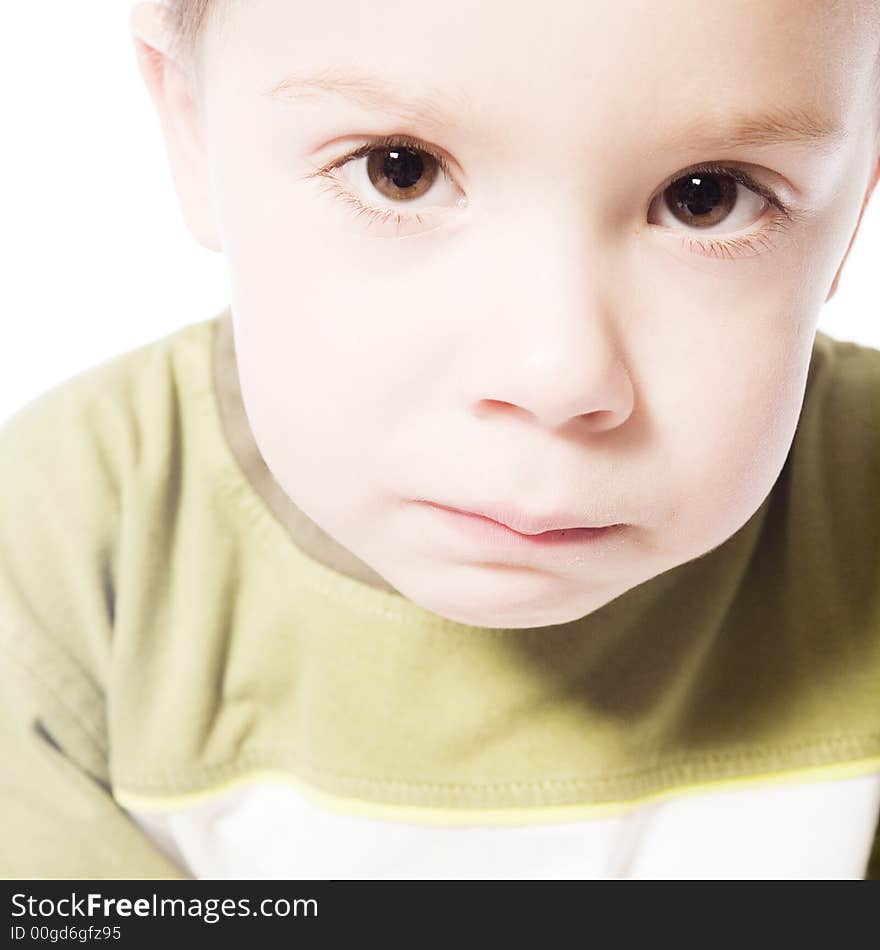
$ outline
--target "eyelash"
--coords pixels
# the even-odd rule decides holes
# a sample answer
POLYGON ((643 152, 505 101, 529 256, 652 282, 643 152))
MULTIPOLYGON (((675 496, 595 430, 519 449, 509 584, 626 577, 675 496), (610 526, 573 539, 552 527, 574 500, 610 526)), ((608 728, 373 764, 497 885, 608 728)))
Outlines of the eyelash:
MULTIPOLYGON (((689 175, 706 174, 724 175, 743 185, 767 201, 777 211, 773 217, 753 233, 723 240, 707 240, 684 235, 681 242, 692 251, 696 248, 704 255, 718 258, 756 255, 772 249, 771 232, 783 232, 801 216, 785 204, 774 190, 758 181, 743 169, 711 161, 696 164, 675 173, 655 194, 662 194, 671 184, 689 175)), ((421 216, 413 212, 401 213, 392 208, 377 208, 364 203, 341 184, 337 176, 331 174, 333 170, 369 154, 377 148, 398 146, 414 148, 433 157, 447 177, 453 178, 449 162, 441 153, 423 141, 404 135, 381 136, 338 158, 305 177, 326 179, 326 190, 352 210, 356 217, 366 216, 369 223, 383 224, 393 220, 399 232, 400 224, 411 219, 421 223, 421 216)))
POLYGON ((422 141, 405 135, 381 136, 370 141, 307 176, 326 179, 326 190, 353 211, 356 217, 366 216, 369 223, 384 224, 390 220, 394 222, 398 231, 403 222, 413 220, 420 223, 421 219, 418 213, 410 212, 401 213, 391 208, 376 208, 364 203, 342 185, 337 177, 331 174, 334 169, 367 155, 378 148, 390 148, 394 146, 409 147, 431 155, 438 163, 443 174, 450 178, 454 177, 449 162, 441 153, 422 141))
POLYGON ((697 164, 678 171, 664 183, 656 194, 662 194, 673 183, 683 178, 700 174, 725 176, 743 185, 764 199, 777 211, 770 219, 752 233, 733 238, 718 240, 706 240, 683 235, 682 242, 691 250, 698 248, 701 253, 711 257, 732 258, 737 256, 756 255, 773 249, 771 232, 783 233, 794 222, 800 220, 803 216, 784 202, 773 189, 760 182, 742 168, 711 161, 697 164))

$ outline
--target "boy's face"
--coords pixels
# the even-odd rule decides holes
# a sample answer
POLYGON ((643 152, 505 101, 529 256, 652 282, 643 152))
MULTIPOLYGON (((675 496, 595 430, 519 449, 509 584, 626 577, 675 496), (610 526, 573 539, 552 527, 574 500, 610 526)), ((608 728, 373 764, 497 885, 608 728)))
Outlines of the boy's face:
POLYGON ((242 395, 257 444, 276 480, 307 515, 410 599, 454 621, 488 627, 542 626, 570 621, 594 611, 640 583, 714 549, 745 524, 768 495, 786 459, 798 421, 818 316, 849 246, 873 180, 875 119, 870 80, 878 48, 872 3, 796 0, 556 2, 542 9, 495 0, 430 4, 344 0, 328 5, 267 0, 232 4, 223 28, 207 33, 197 110, 179 110, 177 178, 192 233, 227 258, 242 395), (624 523, 618 534, 552 543, 473 536, 461 529, 478 522, 431 508, 425 501, 470 510, 512 509, 537 520, 558 515, 572 525, 624 523), (827 138, 787 140, 785 121, 827 128, 827 138), (339 92, 279 82, 291 75, 340 80, 339 92), (414 115, 397 116, 391 95, 420 103, 414 115), (416 139, 416 152, 379 143, 381 137, 416 139), (705 162, 721 163, 724 172, 686 173, 705 162), (341 166, 343 156, 366 144, 374 150, 341 166), (776 118, 775 135, 754 125, 759 116, 776 118), (349 74, 372 77, 381 87, 354 84, 349 74), (446 158, 447 172, 423 148, 446 158), (187 128, 198 146, 185 152, 187 128))

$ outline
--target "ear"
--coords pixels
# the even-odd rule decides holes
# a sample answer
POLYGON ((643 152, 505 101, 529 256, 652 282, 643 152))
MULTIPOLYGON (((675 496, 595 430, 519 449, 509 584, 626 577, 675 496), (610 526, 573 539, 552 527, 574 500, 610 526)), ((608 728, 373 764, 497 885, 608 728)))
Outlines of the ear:
POLYGON ((859 230, 863 215, 880 176, 880 157, 876 163, 863 200, 856 226, 848 244, 847 249, 835 275, 834 279, 825 301, 828 302, 836 292, 842 271, 859 230))
POLYGON ((209 250, 222 251, 222 243, 213 200, 199 104, 197 100, 195 77, 180 63, 172 59, 172 34, 166 8, 162 4, 154 2, 139 2, 130 11, 129 21, 139 68, 160 119, 170 168, 187 228, 198 243, 209 250))

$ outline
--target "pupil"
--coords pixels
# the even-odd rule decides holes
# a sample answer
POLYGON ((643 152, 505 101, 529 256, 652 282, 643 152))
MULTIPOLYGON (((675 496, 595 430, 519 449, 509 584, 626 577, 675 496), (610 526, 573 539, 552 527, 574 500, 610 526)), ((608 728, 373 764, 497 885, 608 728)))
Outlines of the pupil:
POLYGON ((418 181, 424 170, 423 162, 418 152, 410 148, 396 148, 390 151, 383 164, 383 172, 388 179, 392 181, 395 186, 402 189, 409 188, 418 181))
POLYGON ((681 205, 685 206, 690 214, 697 216, 708 214, 713 210, 722 197, 722 191, 714 177, 708 176, 697 176, 687 178, 687 182, 680 190, 678 198, 681 205))

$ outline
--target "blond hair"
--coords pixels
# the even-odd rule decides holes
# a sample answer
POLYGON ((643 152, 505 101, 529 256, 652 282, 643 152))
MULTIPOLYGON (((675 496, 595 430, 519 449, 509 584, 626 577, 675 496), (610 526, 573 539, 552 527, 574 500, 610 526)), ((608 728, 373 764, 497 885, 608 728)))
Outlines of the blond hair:
POLYGON ((167 9, 171 33, 172 53, 173 57, 190 67, 196 68, 199 61, 200 41, 205 29, 206 22, 216 14, 219 0, 164 0, 164 4, 167 9))
MULTIPOLYGON (((216 19, 222 11, 226 10, 232 0, 163 0, 169 12, 172 35, 172 45, 175 56, 197 73, 200 71, 200 41, 205 29, 207 21, 216 19)), ((873 110, 875 138, 874 136, 875 153, 880 152, 880 50, 878 50, 871 79, 871 101, 876 105, 873 110)), ((880 32, 880 4, 875 0, 867 0, 868 10, 872 13, 871 24, 875 31, 880 32)))

